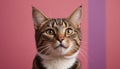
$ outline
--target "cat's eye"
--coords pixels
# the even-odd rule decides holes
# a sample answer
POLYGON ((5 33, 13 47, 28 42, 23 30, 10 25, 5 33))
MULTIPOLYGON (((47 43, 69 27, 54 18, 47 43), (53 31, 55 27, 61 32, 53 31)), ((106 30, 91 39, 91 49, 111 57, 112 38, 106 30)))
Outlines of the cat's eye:
POLYGON ((66 34, 70 34, 69 35, 73 33, 73 30, 71 28, 67 28, 69 29, 66 29, 66 34))
POLYGON ((50 35, 54 35, 54 31, 51 29, 49 29, 45 32, 50 35))

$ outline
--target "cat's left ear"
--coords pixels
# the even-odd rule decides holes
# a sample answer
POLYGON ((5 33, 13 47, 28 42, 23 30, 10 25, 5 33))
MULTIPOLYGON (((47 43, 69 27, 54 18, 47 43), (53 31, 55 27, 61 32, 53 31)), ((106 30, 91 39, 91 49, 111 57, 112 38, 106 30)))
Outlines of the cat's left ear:
POLYGON ((82 12, 82 6, 81 6, 77 8, 68 18, 71 22, 75 24, 80 25, 81 18, 82 12))
POLYGON ((38 10, 34 7, 32 7, 32 15, 34 22, 34 26, 36 30, 38 26, 41 26, 45 23, 43 23, 46 19, 47 21, 47 17, 45 16, 38 10))

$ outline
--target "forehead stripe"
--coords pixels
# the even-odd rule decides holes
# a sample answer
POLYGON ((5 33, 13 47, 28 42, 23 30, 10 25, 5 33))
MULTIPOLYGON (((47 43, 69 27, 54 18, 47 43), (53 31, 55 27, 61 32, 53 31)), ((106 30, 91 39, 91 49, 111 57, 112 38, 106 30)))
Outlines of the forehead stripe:
POLYGON ((68 27, 70 23, 71 26, 71 22, 70 22, 67 20, 63 18, 64 19, 57 18, 59 19, 52 19, 47 22, 47 24, 52 27, 54 27, 56 25, 65 25, 63 26, 68 27), (48 24, 48 23, 49 23, 50 24, 48 24))

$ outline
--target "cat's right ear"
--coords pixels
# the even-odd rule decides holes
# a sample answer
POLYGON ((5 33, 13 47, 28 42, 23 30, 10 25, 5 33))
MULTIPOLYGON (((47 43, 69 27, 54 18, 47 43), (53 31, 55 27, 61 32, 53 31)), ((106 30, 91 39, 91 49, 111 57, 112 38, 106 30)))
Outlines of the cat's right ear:
POLYGON ((34 22, 35 29, 36 29, 40 26, 41 26, 44 21, 48 19, 38 10, 34 7, 32 7, 32 15, 34 22))

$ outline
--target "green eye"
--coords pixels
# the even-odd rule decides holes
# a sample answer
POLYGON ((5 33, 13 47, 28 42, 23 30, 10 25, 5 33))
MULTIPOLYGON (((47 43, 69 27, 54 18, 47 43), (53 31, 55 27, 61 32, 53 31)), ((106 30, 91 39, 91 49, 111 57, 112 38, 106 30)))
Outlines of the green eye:
POLYGON ((66 29, 66 34, 70 34, 69 35, 73 33, 73 30, 71 28, 67 28, 69 29, 66 29))
POLYGON ((49 29, 45 32, 50 35, 54 35, 54 31, 51 29, 49 29))

